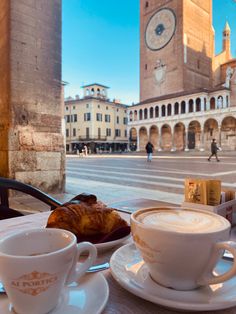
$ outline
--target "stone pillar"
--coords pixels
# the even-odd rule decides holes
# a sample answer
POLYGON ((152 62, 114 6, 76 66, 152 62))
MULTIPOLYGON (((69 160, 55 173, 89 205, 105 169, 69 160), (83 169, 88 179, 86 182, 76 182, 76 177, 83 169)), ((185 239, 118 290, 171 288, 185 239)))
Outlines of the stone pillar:
POLYGON ((189 101, 187 100, 185 101, 186 107, 186 114, 190 113, 189 112, 189 101))
POLYGON ((159 132, 158 143, 158 151, 162 151, 161 144, 162 146, 161 136, 161 132, 159 132))
POLYGON ((185 151, 189 151, 188 144, 188 128, 186 128, 185 135, 185 151))
POLYGON ((207 98, 206 107, 207 111, 211 110, 210 109, 210 101, 209 97, 207 98))
POLYGON ((193 99, 193 111, 195 114, 196 110, 196 99, 193 99))
POLYGON ((172 146, 171 151, 173 151, 171 152, 176 151, 176 147, 174 139, 174 130, 172 130, 172 146))
POLYGON ((139 133, 137 130, 137 150, 135 151, 140 151, 140 144, 139 137, 139 133))
POLYGON ((60 192, 64 191, 65 175, 65 158, 64 137, 62 133, 61 96, 62 91, 61 84, 61 0, 40 1, 10 0, 0 0, 0 39, 1 43, 0 62, 0 110, 1 114, 0 131, 0 176, 9 177, 35 186, 47 192, 60 192))
POLYGON ((205 150, 204 145, 204 129, 201 129, 201 131, 200 138, 201 136, 200 145, 200 151, 204 151, 205 150))
POLYGON ((223 98, 223 104, 222 108, 227 108, 226 97, 226 95, 224 95, 223 98))
POLYGON ((218 129, 218 145, 221 146, 221 126, 219 126, 218 129))
POLYGON ((204 97, 200 97, 201 103, 201 110, 203 113, 204 109, 204 97))

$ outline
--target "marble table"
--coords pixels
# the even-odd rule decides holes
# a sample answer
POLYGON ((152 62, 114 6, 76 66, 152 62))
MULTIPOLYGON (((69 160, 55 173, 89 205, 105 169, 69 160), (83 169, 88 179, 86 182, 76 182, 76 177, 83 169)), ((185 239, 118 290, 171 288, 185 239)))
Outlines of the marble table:
MULTIPOLYGON (((109 269, 102 272, 107 280, 110 288, 110 293, 108 302, 102 314, 147 314, 151 313, 166 314, 180 313, 181 311, 170 310, 159 305, 149 302, 134 295, 123 288, 114 280, 109 269)), ((37 227, 44 227, 50 212, 39 213, 0 221, 0 237, 4 236, 12 232, 37 227)), ((174 205, 174 204, 144 199, 127 201, 111 204, 112 206, 125 211, 129 209, 132 211, 139 208, 143 208, 155 206, 165 206, 174 205)), ((119 246, 117 246, 111 250, 103 252, 97 256, 97 263, 101 263, 109 261, 112 254, 119 246)), ((236 307, 225 310, 217 311, 218 314, 236 314, 236 307)), ((121 216, 129 222, 130 214, 121 212, 121 216)), ((129 240, 126 240, 127 243, 132 241, 131 237, 129 240)), ((206 313, 216 313, 215 311, 206 313)), ((87 314, 93 314, 92 312, 87 314)), ((125 244, 123 243, 119 245, 125 244)))

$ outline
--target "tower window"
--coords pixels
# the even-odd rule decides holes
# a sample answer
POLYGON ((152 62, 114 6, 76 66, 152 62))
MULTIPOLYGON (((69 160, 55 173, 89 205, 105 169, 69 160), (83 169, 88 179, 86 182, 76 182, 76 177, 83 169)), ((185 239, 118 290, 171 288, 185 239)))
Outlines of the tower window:
POLYGON ((197 68, 200 69, 200 60, 198 58, 197 63, 197 68))
POLYGON ((147 70, 147 64, 145 64, 145 70, 147 70))
POLYGON ((149 6, 149 2, 147 0, 145 3, 145 8, 148 8, 149 6))

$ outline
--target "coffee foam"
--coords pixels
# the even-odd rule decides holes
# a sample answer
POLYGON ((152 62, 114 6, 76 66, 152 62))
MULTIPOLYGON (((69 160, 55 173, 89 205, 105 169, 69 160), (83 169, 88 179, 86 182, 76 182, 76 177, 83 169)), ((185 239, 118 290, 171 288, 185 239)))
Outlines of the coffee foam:
POLYGON ((225 229, 228 225, 227 220, 220 216, 212 215, 209 213, 200 212, 183 209, 164 209, 158 210, 146 211, 136 216, 137 220, 142 223, 158 229, 183 233, 198 233, 220 231, 218 230, 225 229))

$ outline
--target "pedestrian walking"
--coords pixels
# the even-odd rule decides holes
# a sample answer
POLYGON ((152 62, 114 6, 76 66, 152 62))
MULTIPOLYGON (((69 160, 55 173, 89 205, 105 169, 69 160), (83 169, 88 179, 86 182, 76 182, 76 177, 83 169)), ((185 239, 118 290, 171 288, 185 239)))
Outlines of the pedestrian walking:
POLYGON ((215 156, 218 163, 220 160, 218 158, 217 152, 219 149, 219 147, 218 147, 215 139, 212 139, 211 146, 211 154, 208 159, 209 162, 211 159, 211 157, 215 156))
POLYGON ((84 154, 84 156, 87 156, 88 154, 88 149, 86 145, 85 144, 83 148, 84 154))
POLYGON ((147 153, 147 162, 151 162, 152 158, 153 151, 154 147, 152 143, 150 142, 148 142, 145 148, 147 153))

